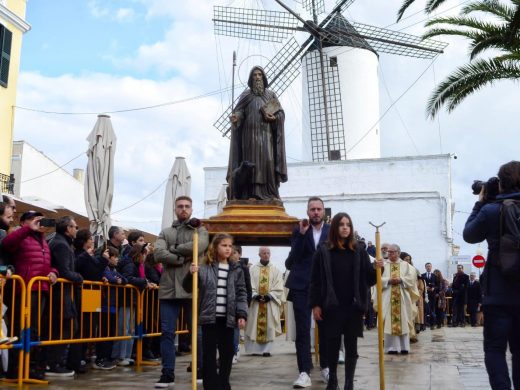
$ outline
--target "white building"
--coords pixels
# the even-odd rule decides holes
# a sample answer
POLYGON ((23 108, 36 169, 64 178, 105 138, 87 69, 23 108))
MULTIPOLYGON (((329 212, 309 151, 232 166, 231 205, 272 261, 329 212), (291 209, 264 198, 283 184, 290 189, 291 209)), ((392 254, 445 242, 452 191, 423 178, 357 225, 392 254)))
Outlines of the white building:
POLYGON ((52 205, 56 206, 60 206, 79 214, 86 216, 86 210, 84 198, 84 193, 83 174, 82 170, 76 170, 77 176, 76 178, 57 164, 51 159, 28 143, 24 141, 15 141, 13 144, 13 150, 11 170, 15 178, 14 196, 29 201, 39 202, 41 204, 47 202, 52 205))
MULTIPOLYGON (((321 163, 297 163, 288 165, 288 182, 280 186, 280 193, 287 213, 298 218, 306 218, 306 203, 309 196, 320 196, 333 215, 338 212, 345 211, 351 215, 355 230, 368 241, 374 241, 375 230, 369 223, 379 224, 387 222, 381 229, 381 242, 398 243, 401 249, 411 254, 416 267, 423 271, 425 263, 429 261, 447 276, 452 252, 452 223, 453 207, 451 195, 451 155, 442 155, 399 157, 325 162, 321 163)), ((205 168, 205 218, 218 214, 216 204, 218 194, 225 180, 226 167, 205 168)), ((272 248, 272 259, 283 271, 289 248, 272 248)), ((244 256, 249 257, 251 261, 258 261, 257 248, 244 248, 244 256)))

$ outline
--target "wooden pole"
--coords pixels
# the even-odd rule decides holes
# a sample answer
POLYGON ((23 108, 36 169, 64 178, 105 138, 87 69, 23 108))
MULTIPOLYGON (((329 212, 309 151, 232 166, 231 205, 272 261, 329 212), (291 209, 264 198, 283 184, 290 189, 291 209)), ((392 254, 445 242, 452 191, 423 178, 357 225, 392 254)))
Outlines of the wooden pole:
MULTIPOLYGON (((192 380, 192 390, 197 390, 197 345, 198 323, 198 272, 192 273, 192 282, 193 286, 192 295, 192 328, 191 332, 192 358, 192 365, 191 363, 192 370, 191 374, 192 380)), ((193 264, 198 265, 198 229, 195 229, 193 236, 193 264)))
MULTIPOLYGON (((383 325, 382 300, 382 282, 381 277, 382 273, 382 269, 376 267, 377 285, 376 283, 377 297, 377 314, 378 336, 379 364, 380 390, 385 390, 384 367, 383 333, 384 331, 383 325)), ((376 260, 381 258, 381 250, 380 235, 379 228, 383 226, 385 222, 382 224, 377 226, 369 221, 369 223, 376 228, 375 238, 376 246, 376 260)))

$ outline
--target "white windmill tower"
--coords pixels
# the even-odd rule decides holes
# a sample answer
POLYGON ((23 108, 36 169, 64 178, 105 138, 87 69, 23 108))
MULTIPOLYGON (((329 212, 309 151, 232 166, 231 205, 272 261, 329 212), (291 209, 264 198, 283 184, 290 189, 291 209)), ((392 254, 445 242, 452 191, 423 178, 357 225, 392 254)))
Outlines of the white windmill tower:
MULTIPOLYGON (((380 132, 376 125, 379 117, 378 53, 387 53, 425 59, 432 58, 442 53, 447 44, 429 39, 355 22, 349 22, 342 14, 355 0, 340 0, 328 15, 318 22, 318 17, 325 12, 324 0, 303 0, 302 6, 311 13, 313 20, 305 20, 280 0, 274 0, 288 12, 215 6, 214 19, 215 34, 275 42, 281 42, 289 38, 284 45, 265 67, 271 88, 279 97, 302 71, 303 77, 303 155, 305 159, 315 161, 340 160, 359 158, 380 158, 380 132), (294 31, 304 31, 310 34, 303 44, 299 44, 293 35, 294 31)), ((226 136, 228 134, 231 105, 213 125, 226 136)))

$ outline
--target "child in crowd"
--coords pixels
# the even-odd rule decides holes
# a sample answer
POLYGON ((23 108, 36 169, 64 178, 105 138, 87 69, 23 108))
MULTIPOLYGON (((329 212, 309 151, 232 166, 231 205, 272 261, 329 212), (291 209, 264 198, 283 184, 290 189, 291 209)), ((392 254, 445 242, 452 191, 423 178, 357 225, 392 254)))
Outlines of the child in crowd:
MULTIPOLYGON (((157 288, 156 284, 149 282, 145 274, 145 268, 144 261, 148 252, 147 245, 142 245, 135 243, 131 248, 127 256, 122 259, 118 267, 119 271, 126 279, 128 284, 135 286, 140 289, 149 288, 157 288)), ((119 304, 118 335, 133 335, 135 332, 135 327, 136 321, 135 316, 138 297, 134 289, 127 289, 123 296, 119 295, 119 304)), ((112 352, 112 358, 117 360, 118 366, 127 366, 133 364, 132 354, 134 339, 132 339, 115 342, 112 352)))
MULTIPOLYGON (((229 261, 233 248, 233 237, 227 234, 216 234, 208 249, 204 264, 200 267, 192 264, 190 268, 190 274, 198 272, 199 288, 199 322, 202 328, 203 372, 203 390, 226 390, 231 389, 229 380, 234 352, 234 329, 238 326, 244 329, 247 318, 247 296, 243 273, 240 265, 229 261), (218 373, 216 356, 217 348, 219 353, 220 365, 218 373)), ((192 275, 187 274, 183 282, 183 287, 188 293, 193 291, 192 275)))
MULTIPOLYGON (((100 337, 115 336, 117 303, 116 304, 119 287, 106 287, 102 288, 102 307, 100 333, 100 337)), ((108 247, 108 264, 105 269, 103 274, 102 281, 108 283, 115 285, 125 285, 127 282, 126 278, 117 271, 117 267, 119 259, 119 252, 113 247, 108 247)), ((113 341, 104 341, 97 344, 96 352, 97 354, 94 368, 104 370, 109 370, 115 367, 111 360, 113 341)))

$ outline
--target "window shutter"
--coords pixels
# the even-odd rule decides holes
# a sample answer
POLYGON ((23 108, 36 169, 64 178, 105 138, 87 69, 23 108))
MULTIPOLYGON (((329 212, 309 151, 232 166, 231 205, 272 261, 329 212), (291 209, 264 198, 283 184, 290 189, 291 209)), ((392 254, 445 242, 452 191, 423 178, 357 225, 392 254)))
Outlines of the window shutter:
POLYGON ((10 59, 12 38, 12 32, 0 25, 0 85, 7 87, 8 82, 10 59))

